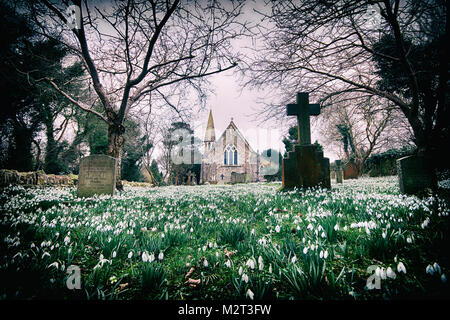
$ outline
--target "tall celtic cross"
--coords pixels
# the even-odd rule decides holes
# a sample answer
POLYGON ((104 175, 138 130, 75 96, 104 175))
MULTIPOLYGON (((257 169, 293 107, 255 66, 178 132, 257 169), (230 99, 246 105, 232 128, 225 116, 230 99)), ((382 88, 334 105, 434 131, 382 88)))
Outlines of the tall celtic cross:
POLYGON ((302 92, 297 94, 297 100, 295 104, 287 104, 287 116, 297 116, 298 126, 298 144, 303 145, 311 144, 310 121, 310 115, 316 116, 320 114, 320 104, 309 104, 309 94, 302 92))

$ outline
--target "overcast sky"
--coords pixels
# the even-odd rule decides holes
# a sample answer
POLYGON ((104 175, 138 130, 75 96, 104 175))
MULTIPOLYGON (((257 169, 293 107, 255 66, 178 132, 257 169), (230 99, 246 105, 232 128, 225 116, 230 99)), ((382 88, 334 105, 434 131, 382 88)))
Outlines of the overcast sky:
MULTIPOLYGON (((204 136, 210 108, 212 110, 215 128, 216 140, 222 134, 230 122, 231 118, 250 144, 253 149, 260 152, 270 148, 284 152, 283 136, 287 134, 288 124, 282 126, 274 121, 261 123, 255 119, 255 113, 262 108, 257 102, 263 97, 271 93, 269 92, 260 92, 252 90, 248 88, 242 88, 238 76, 233 70, 215 75, 209 78, 215 92, 208 97, 206 104, 207 108, 199 114, 196 121, 193 125, 195 131, 194 134, 202 140, 204 136)), ((245 18, 252 21, 257 21, 261 19, 252 9, 257 8, 259 11, 264 10, 264 1, 258 0, 254 2, 250 1, 247 5, 245 12, 245 18)), ((235 49, 249 53, 249 51, 243 48, 250 47, 258 43, 249 38, 240 40, 234 43, 235 49)), ((311 135, 312 142, 322 140, 317 129, 311 122, 311 135)), ((338 156, 332 150, 328 150, 325 146, 324 151, 324 155, 334 161, 338 156)), ((287 122, 291 124, 296 123, 296 119, 292 119, 287 122)), ((292 99, 293 104, 296 98, 294 95, 292 99)))

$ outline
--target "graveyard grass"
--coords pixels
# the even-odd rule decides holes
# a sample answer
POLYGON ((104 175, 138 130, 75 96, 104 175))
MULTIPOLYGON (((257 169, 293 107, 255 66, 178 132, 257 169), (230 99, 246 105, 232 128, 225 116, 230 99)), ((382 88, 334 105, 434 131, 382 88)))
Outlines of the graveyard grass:
POLYGON ((332 190, 312 189, 280 193, 280 184, 244 184, 220 186, 173 186, 157 188, 128 187, 114 196, 97 196, 87 199, 77 198, 75 188, 28 188, 10 186, 0 191, 0 249, 0 297, 4 299, 52 298, 57 299, 365 299, 437 298, 450 295, 447 279, 449 272, 449 206, 442 199, 430 197, 420 198, 400 195, 396 177, 346 180, 343 185, 332 185, 332 190), (66 285, 69 275, 66 270, 71 264, 81 268, 81 289, 69 290, 66 285), (370 266, 376 266, 370 273, 366 272, 370 266))

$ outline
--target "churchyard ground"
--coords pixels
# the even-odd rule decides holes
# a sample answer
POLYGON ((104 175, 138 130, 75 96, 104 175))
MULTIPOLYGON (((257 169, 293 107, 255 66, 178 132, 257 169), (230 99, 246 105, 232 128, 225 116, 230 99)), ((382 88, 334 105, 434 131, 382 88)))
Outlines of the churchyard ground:
POLYGON ((349 179, 342 185, 332 185, 332 190, 308 189, 303 191, 279 192, 281 184, 256 184, 185 186, 174 186, 155 188, 129 187, 114 196, 96 196, 92 198, 76 198, 76 188, 27 188, 12 186, 0 190, 0 298, 5 299, 223 299, 388 299, 449 297, 449 205, 442 198, 405 196, 400 194, 396 177, 349 179))

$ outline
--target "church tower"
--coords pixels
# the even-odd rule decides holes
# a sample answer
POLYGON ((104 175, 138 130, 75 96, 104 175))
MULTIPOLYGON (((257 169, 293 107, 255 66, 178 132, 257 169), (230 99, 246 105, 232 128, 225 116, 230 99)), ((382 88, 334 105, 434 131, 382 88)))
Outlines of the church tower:
POLYGON ((214 144, 215 142, 215 132, 213 119, 212 114, 212 110, 210 110, 209 116, 207 124, 206 132, 204 141, 205 151, 206 152, 210 150, 214 144))

